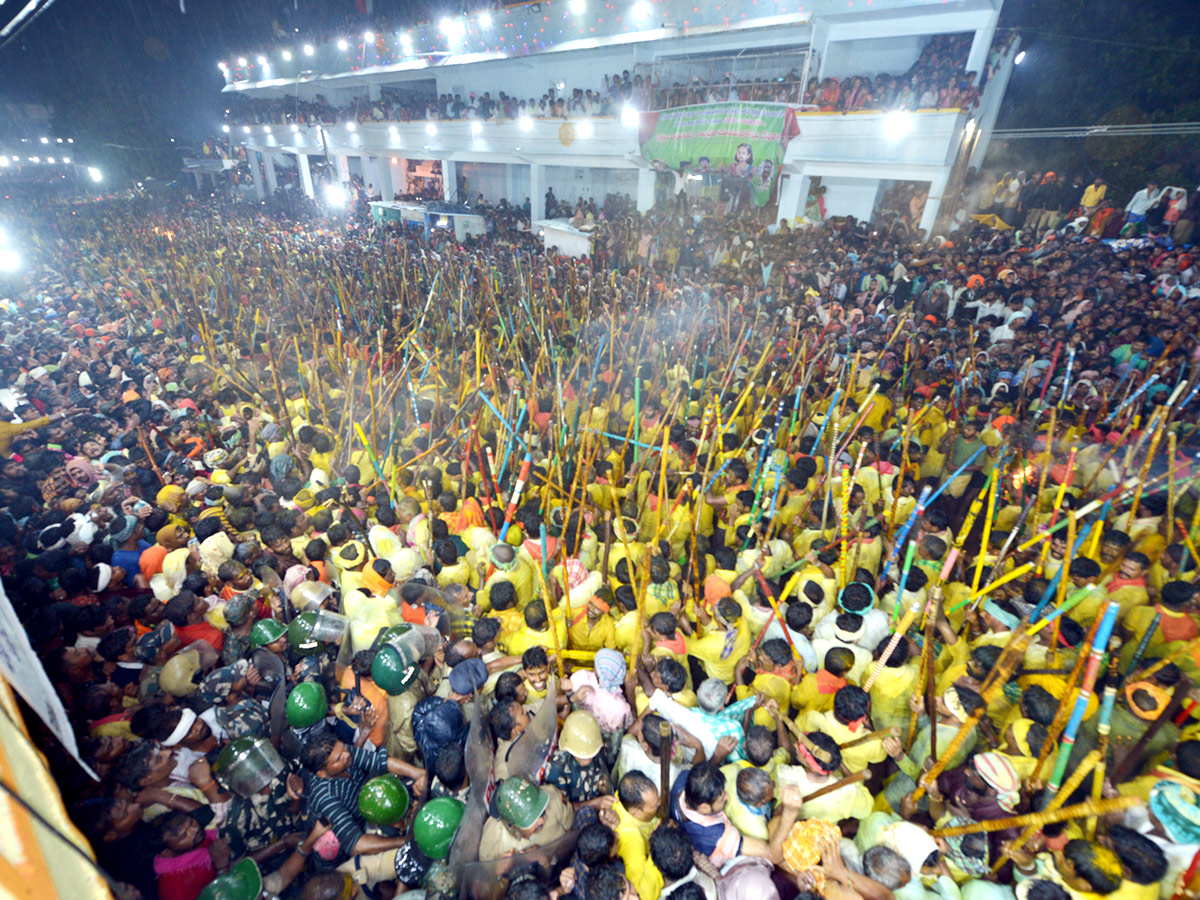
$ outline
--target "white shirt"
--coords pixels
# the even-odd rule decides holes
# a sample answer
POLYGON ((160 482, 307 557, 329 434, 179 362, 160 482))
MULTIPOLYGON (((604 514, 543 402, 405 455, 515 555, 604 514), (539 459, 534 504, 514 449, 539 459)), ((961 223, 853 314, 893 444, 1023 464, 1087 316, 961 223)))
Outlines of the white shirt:
POLYGON ((1146 213, 1162 195, 1162 190, 1152 193, 1148 187, 1135 193, 1131 198, 1126 207, 1126 211, 1133 215, 1145 215, 1146 213))

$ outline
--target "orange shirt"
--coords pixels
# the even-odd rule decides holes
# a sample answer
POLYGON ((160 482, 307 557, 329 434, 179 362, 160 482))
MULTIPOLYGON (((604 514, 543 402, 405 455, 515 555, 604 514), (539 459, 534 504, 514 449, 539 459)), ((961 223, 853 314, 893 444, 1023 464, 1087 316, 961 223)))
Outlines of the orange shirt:
MULTIPOLYGON (((367 738, 377 747, 385 746, 388 727, 388 713, 387 694, 382 690, 368 677, 362 677, 360 681, 360 689, 362 694, 371 704, 376 714, 376 721, 367 738)), ((341 679, 341 685, 345 690, 353 689, 355 685, 355 675, 351 669, 347 667, 341 679)))

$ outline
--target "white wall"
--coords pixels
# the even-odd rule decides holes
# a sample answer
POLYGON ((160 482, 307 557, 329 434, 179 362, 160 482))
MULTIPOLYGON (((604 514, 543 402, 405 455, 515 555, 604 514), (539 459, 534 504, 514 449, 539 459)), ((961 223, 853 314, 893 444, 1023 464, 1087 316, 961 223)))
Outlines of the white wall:
POLYGON ((605 168, 585 168, 554 166, 546 166, 545 171, 546 187, 553 188, 557 200, 573 202, 580 198, 592 198, 600 205, 608 193, 628 194, 635 198, 637 193, 638 170, 634 168, 625 169, 605 168))
POLYGON ((881 181, 877 179, 865 179, 842 177, 822 177, 820 184, 826 188, 825 203, 827 216, 853 216, 859 219, 870 219, 881 188, 881 181))
POLYGON ((472 203, 481 192, 488 203, 495 203, 507 197, 511 203, 509 168, 516 170, 513 174, 520 172, 523 176, 519 184, 510 185, 521 191, 520 201, 528 194, 528 166, 512 166, 502 163, 463 162, 459 164, 460 176, 467 178, 467 190, 472 203))
POLYGON ((822 78, 830 77, 843 78, 856 75, 868 75, 872 77, 881 73, 892 75, 902 74, 915 62, 929 39, 929 35, 907 35, 888 38, 836 41, 832 41, 827 45, 821 74, 822 78))

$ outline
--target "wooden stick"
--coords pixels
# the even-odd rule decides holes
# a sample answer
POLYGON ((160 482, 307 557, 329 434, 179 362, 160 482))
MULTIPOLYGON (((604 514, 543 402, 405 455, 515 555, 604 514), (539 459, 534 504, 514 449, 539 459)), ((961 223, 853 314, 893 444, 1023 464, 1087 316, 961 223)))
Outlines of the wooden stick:
POLYGON ((1096 803, 1089 800, 1055 810, 970 823, 965 825, 933 829, 930 833, 935 837, 952 837, 981 832, 987 833, 1030 826, 1037 828, 1058 822, 1121 811, 1147 802, 1139 797, 1132 795, 1122 795, 1112 798, 1106 798, 1096 803))

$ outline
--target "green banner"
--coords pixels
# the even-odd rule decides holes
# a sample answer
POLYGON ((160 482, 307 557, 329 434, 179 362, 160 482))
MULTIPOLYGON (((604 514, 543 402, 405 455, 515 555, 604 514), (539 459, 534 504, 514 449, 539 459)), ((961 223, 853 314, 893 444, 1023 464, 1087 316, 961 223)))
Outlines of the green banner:
POLYGON ((765 206, 772 199, 785 142, 796 132, 795 115, 786 104, 724 102, 683 107, 642 115, 642 125, 651 132, 643 137, 641 152, 656 170, 677 172, 702 179, 706 185, 719 185, 732 208, 741 208, 751 201, 758 206, 765 206))

